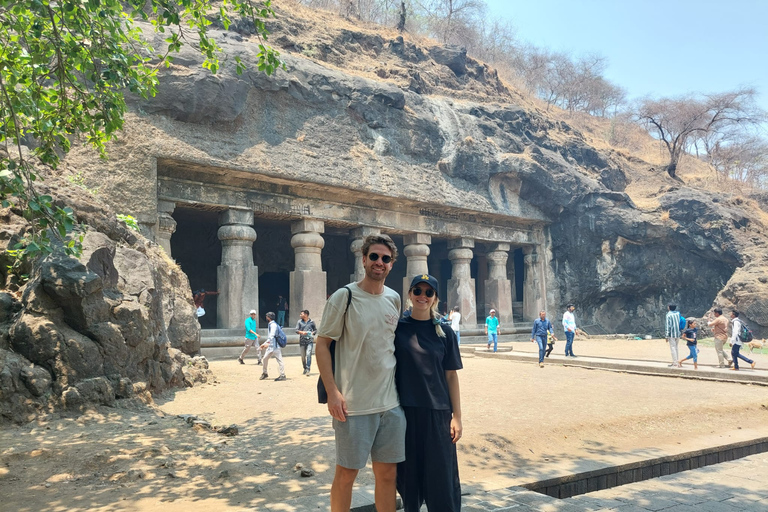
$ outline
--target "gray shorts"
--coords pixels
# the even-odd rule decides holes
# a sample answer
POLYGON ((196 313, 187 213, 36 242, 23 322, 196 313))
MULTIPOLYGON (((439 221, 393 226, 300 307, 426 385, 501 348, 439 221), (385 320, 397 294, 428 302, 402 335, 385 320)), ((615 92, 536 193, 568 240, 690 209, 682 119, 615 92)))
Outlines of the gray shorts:
POLYGON ((333 426, 335 433, 337 460, 337 465, 350 469, 361 469, 365 467, 370 453, 372 462, 391 463, 398 463, 405 460, 405 443, 406 421, 403 409, 399 406, 384 412, 357 416, 348 416, 345 423, 333 419, 333 426))

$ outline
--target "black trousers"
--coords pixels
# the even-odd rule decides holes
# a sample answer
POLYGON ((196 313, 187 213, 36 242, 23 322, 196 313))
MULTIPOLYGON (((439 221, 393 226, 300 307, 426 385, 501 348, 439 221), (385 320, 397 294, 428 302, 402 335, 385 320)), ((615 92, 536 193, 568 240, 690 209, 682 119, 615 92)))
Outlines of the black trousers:
POLYGON ((403 407, 407 423, 405 444, 406 460, 397 465, 397 489, 401 496, 405 512, 419 512, 422 504, 426 503, 429 512, 458 512, 461 508, 461 492, 459 476, 456 445, 452 443, 450 432, 451 411, 409 407, 403 407))
POLYGON ((547 344, 547 349, 545 355, 545 357, 549 357, 549 356, 553 349, 554 345, 555 344, 547 344))

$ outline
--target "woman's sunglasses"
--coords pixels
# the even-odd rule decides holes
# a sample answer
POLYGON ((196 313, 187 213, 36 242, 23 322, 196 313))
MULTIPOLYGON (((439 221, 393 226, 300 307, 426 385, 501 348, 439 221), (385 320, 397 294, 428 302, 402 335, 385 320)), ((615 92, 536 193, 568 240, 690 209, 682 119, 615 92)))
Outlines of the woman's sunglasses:
POLYGON ((369 253, 368 258, 372 261, 377 261, 380 257, 384 264, 388 264, 392 261, 392 257, 388 255, 386 255, 380 256, 379 254, 375 253, 369 253))
POLYGON ((420 296, 423 292, 426 297, 431 298, 435 295, 435 290, 431 288, 423 290, 422 288, 420 288, 416 287, 411 290, 414 295, 416 296, 420 296))

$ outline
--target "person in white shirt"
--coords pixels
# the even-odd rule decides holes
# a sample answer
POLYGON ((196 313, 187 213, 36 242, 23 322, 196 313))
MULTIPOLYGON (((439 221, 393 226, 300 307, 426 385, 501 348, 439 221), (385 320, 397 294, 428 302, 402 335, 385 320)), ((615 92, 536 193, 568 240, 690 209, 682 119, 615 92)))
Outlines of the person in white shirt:
POLYGON ((460 346, 460 323, 461 319, 460 308, 457 306, 455 306, 449 316, 449 321, 451 322, 451 326, 452 330, 456 333, 457 343, 460 346))
POLYGON ((743 360, 751 365, 751 368, 755 368, 756 364, 754 361, 744 356, 739 353, 743 342, 739 336, 742 329, 742 322, 739 318, 739 311, 733 310, 730 315, 732 323, 732 333, 730 341, 732 345, 732 352, 733 366, 731 370, 739 371, 739 359, 743 360))
POLYGON ((576 330, 576 326, 574 313, 575 307, 573 304, 568 304, 565 312, 563 316, 562 323, 566 338, 565 352, 565 356, 577 357, 573 352, 572 348, 576 330))

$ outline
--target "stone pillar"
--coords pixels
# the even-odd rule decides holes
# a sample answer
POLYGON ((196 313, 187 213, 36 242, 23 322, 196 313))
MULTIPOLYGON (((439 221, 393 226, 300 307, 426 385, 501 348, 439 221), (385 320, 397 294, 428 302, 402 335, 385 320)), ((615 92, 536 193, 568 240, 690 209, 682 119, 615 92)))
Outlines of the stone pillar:
POLYGON ((463 326, 474 327, 477 323, 475 280, 471 278, 471 271, 470 266, 473 256, 474 240, 463 238, 448 241, 449 252, 448 257, 452 264, 452 276, 448 283, 447 300, 449 309, 459 305, 463 326))
POLYGON ((485 299, 487 303, 497 311, 497 315, 502 326, 513 327, 512 294, 512 286, 511 282, 507 277, 507 267, 508 253, 510 249, 510 245, 506 243, 498 243, 487 253, 486 257, 488 261, 488 278, 485 282, 485 299))
POLYGON ((253 224, 253 210, 231 208, 219 214, 219 224, 218 237, 222 244, 222 255, 221 264, 217 269, 217 281, 219 294, 217 308, 217 326, 221 328, 232 329, 241 327, 250 310, 255 309, 258 313, 258 269, 253 263, 253 244, 257 237, 253 224))
POLYGON ((175 203, 170 201, 158 200, 158 216, 156 236, 156 241, 165 251, 168 256, 172 258, 171 245, 171 238, 176 229, 177 224, 171 215, 175 208, 175 203))
POLYGON ((403 236, 404 244, 403 254, 407 257, 406 274, 403 280, 403 297, 402 302, 404 308, 406 301, 411 281, 417 275, 429 273, 427 261, 430 251, 431 236, 427 234, 417 233, 403 236))
MULTIPOLYGON (((540 266, 540 258, 536 247, 529 246, 523 248, 524 258, 524 266, 525 272, 523 284, 523 316, 525 321, 532 321, 538 318, 539 312, 546 307, 542 288, 543 278, 540 266)), ((551 316, 555 312, 546 312, 551 316)))
POLYGON ((326 274, 322 269, 321 254, 325 242, 321 235, 324 231, 324 221, 309 219, 302 219, 291 224, 291 245, 294 249, 295 257, 295 269, 290 274, 290 287, 288 327, 294 327, 298 321, 300 310, 308 309, 312 318, 321 319, 325 305, 327 285, 326 274))
POLYGON ((362 260, 362 248, 365 238, 370 235, 380 234, 380 229, 366 226, 361 226, 361 227, 353 229, 350 234, 353 239, 350 245, 351 252, 353 252, 355 260, 355 268, 354 273, 350 275, 350 282, 360 282, 365 276, 365 272, 362 260))

